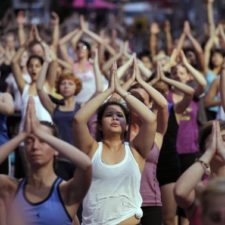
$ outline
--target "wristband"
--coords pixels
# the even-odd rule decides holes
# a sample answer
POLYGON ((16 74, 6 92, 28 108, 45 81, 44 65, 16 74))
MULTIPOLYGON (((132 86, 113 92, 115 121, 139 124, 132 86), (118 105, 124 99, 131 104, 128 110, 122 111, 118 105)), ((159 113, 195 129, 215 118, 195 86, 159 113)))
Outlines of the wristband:
POLYGON ((210 168, 209 164, 200 159, 196 159, 196 162, 199 162, 201 165, 203 169, 205 174, 208 175, 210 174, 210 168))

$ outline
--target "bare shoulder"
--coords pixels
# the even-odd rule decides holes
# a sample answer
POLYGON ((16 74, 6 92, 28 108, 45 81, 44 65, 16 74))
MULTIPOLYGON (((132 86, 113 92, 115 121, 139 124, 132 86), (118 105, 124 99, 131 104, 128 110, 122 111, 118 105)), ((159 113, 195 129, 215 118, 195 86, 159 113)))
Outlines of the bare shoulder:
POLYGON ((12 99, 12 97, 9 93, 5 92, 6 93, 1 93, 0 98, 1 101, 6 101, 4 100, 12 99))
POLYGON ((1 173, 0 178, 0 194, 2 194, 4 192, 9 192, 13 194, 16 193, 19 183, 18 180, 15 179, 6 175, 2 175, 1 173))

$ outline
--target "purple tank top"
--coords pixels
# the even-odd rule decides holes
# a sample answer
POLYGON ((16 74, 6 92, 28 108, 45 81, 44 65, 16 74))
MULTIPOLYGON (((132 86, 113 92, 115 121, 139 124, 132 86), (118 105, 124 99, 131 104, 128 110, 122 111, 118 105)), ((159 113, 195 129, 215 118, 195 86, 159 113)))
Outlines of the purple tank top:
POLYGON ((145 164, 144 170, 142 174, 141 183, 141 188, 140 190, 143 201, 142 206, 162 206, 161 197, 161 195, 158 181, 156 177, 156 170, 160 151, 159 150, 155 143, 147 158, 145 164))
MULTIPOLYGON (((198 137, 199 131, 197 119, 198 113, 198 101, 196 101, 192 100, 190 104, 182 114, 179 121, 179 125, 176 144, 176 149, 179 155, 180 154, 195 153, 199 151, 198 141, 198 137)), ((172 102, 172 96, 170 93, 168 101, 172 102)))

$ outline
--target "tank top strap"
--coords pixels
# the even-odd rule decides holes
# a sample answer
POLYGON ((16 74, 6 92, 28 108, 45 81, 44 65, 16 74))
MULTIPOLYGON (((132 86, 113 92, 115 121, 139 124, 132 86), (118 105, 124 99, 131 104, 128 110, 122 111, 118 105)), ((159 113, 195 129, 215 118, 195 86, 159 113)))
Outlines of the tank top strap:
POLYGON ((30 85, 29 84, 25 84, 22 95, 22 97, 24 97, 28 95, 29 95, 29 89, 30 85))
POLYGON ((81 108, 81 104, 76 102, 75 104, 74 111, 75 112, 76 112, 81 108))
POLYGON ((131 153, 133 156, 131 149, 131 148, 129 144, 129 142, 124 142, 125 149, 126 153, 127 154, 131 153))
POLYGON ((63 178, 57 177, 53 184, 53 190, 57 190, 58 188, 58 187, 63 180, 61 179, 63 178))
POLYGON ((102 142, 98 142, 98 146, 92 158, 92 161, 97 160, 99 157, 99 155, 101 160, 101 155, 103 147, 103 143, 102 142))
POLYGON ((137 167, 139 172, 140 172, 138 163, 134 156, 134 155, 130 146, 129 142, 124 142, 125 148, 125 160, 127 160, 129 158, 134 162, 137 167))
POLYGON ((27 181, 27 180, 28 179, 24 178, 20 180, 19 179, 19 183, 16 191, 16 195, 21 191, 23 190, 25 185, 27 181))

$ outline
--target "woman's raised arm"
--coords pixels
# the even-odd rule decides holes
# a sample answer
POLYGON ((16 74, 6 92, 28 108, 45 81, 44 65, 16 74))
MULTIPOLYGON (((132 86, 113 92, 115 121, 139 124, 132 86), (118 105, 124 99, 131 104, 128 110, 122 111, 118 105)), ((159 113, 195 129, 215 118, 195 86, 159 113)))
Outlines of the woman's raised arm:
POLYGON ((140 153, 143 158, 146 158, 154 142, 154 140, 156 129, 156 115, 143 103, 129 93, 120 86, 119 81, 117 76, 115 76, 115 89, 118 94, 125 100, 131 110, 138 115, 141 121, 141 124, 139 133, 135 138, 133 141, 133 145, 136 150, 140 153))
POLYGON ((18 86, 18 88, 21 94, 22 94, 24 89, 25 83, 24 78, 23 80, 23 75, 22 71, 20 67, 19 61, 22 55, 26 49, 26 48, 27 47, 24 46, 20 47, 18 51, 16 53, 12 60, 11 67, 12 65, 12 71, 18 86))
POLYGON ((114 90, 115 91, 113 78, 114 78, 116 72, 116 68, 114 64, 112 71, 111 72, 111 80, 109 88, 104 91, 104 92, 100 93, 93 98, 84 105, 76 114, 74 118, 73 129, 74 127, 74 141, 76 146, 81 149, 86 153, 89 154, 94 150, 97 148, 97 144, 96 140, 92 137, 89 131, 87 123, 91 117, 97 110, 108 97, 113 94, 114 90))
POLYGON ((170 85, 176 88, 185 94, 184 95, 182 99, 182 100, 175 104, 174 109, 176 113, 180 113, 184 112, 184 110, 188 107, 190 103, 193 98, 194 93, 194 89, 187 85, 178 81, 171 79, 167 77, 162 73, 161 74, 161 80, 170 85))

